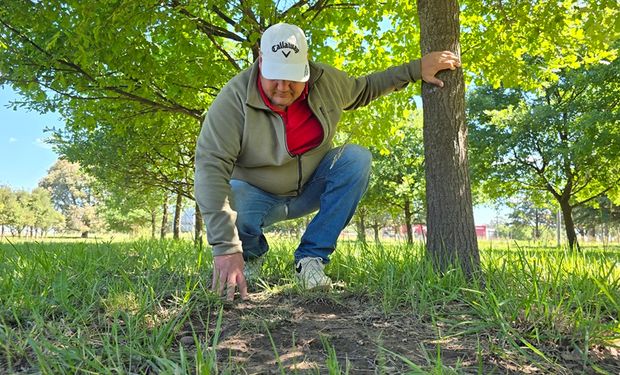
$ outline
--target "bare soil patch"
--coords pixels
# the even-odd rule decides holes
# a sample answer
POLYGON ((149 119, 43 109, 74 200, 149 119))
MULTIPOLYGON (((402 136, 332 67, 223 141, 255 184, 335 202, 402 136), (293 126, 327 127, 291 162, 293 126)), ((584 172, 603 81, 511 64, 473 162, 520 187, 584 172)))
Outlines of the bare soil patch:
MULTIPOLYGON (((399 312, 386 314, 364 296, 333 292, 302 295, 291 293, 270 294, 266 293, 252 293, 249 299, 225 306, 217 348, 219 369, 229 369, 233 373, 263 374, 290 373, 307 374, 328 373, 329 351, 325 341, 334 348, 342 374, 348 368, 350 374, 393 374, 416 373, 416 368, 406 362, 412 362, 426 371, 433 371, 438 363, 462 373, 505 374, 596 373, 591 366, 585 366, 579 357, 550 346, 545 354, 554 359, 550 364, 532 354, 532 360, 516 352, 506 343, 496 338, 502 336, 491 331, 451 336, 449 330, 460 320, 465 321, 470 318, 463 314, 463 306, 447 307, 450 323, 433 321, 428 317, 399 312)), ((206 316, 199 314, 192 317, 177 338, 189 350, 195 349, 189 336, 192 331, 203 340, 211 340, 215 330, 218 312, 212 311, 206 316)), ((592 357, 598 367, 612 373, 620 373, 620 358, 618 351, 602 348, 592 357)))

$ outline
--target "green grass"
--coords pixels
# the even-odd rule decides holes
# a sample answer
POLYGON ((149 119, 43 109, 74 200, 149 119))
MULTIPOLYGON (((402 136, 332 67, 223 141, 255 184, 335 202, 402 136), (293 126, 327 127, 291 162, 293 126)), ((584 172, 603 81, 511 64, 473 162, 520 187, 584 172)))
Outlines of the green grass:
MULTIPOLYGON (((213 349, 218 344, 224 303, 208 290, 211 258, 207 251, 195 248, 191 242, 155 241, 66 243, 12 242, 2 238, 0 247, 0 373, 38 372, 47 374, 68 373, 240 373, 242 365, 221 359, 213 349), (188 326, 193 328, 185 335, 193 345, 191 351, 178 343, 179 332, 188 326), (198 329, 211 323, 216 327, 207 338, 197 333, 198 329)), ((612 373, 614 369, 600 367, 590 353, 594 348, 619 346, 620 340, 620 253, 617 248, 587 249, 578 254, 555 249, 510 247, 480 251, 486 288, 475 282, 469 283, 457 269, 438 276, 423 255, 424 249, 419 245, 394 244, 379 246, 347 242, 340 245, 327 269, 332 278, 344 284, 348 292, 365 297, 385 314, 401 313, 413 314, 433 324, 438 339, 469 337, 484 343, 484 350, 498 357, 518 358, 520 363, 533 363, 551 372, 562 372, 561 353, 567 353, 580 363, 584 372, 612 373)), ((292 241, 279 240, 273 244, 264 268, 265 287, 273 294, 282 293, 292 278, 292 241)), ((439 346, 425 354, 425 360, 416 362, 388 349, 381 352, 409 367, 412 373, 461 373, 459 365, 446 366, 439 346)), ((324 366, 330 374, 349 373, 348 361, 339 362, 338 348, 321 335, 320 340, 326 354, 324 366)), ((286 373, 278 357, 278 350, 269 333, 273 328, 264 323, 262 328, 269 336, 277 362, 275 371, 286 373)), ((483 351, 481 343, 474 351, 483 351)))

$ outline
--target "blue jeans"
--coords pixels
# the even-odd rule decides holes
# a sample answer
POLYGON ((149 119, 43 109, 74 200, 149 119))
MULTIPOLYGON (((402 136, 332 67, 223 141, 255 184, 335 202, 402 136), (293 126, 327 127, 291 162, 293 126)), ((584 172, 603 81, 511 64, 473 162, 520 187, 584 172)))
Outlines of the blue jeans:
POLYGON ((335 249, 337 240, 341 232, 350 221, 360 200, 367 189, 371 166, 371 155, 368 150, 360 146, 350 144, 329 151, 324 157, 313 174, 304 186, 300 195, 292 197, 275 195, 262 190, 241 180, 231 180, 232 194, 232 208, 238 212, 236 224, 242 245, 244 259, 249 260, 260 257, 268 251, 269 247, 262 229, 277 222, 302 217, 319 210, 307 227, 294 254, 295 262, 306 257, 320 257, 326 264, 329 260, 329 256, 335 249))

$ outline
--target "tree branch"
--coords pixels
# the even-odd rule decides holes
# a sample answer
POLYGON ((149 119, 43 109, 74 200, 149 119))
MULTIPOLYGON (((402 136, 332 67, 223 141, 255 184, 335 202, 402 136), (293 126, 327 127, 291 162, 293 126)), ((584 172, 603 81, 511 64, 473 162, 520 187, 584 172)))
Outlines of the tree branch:
POLYGON ((199 30, 208 35, 223 37, 237 42, 242 42, 246 40, 238 35, 221 27, 214 25, 199 17, 193 14, 183 7, 178 0, 171 0, 168 4, 172 9, 176 10, 187 17, 191 20, 197 23, 197 26, 199 30))
POLYGON ((291 12, 295 9, 299 8, 308 3, 308 1, 306 0, 300 0, 298 1, 280 14, 280 18, 284 19, 288 17, 291 12))
POLYGON ((582 205, 595 199, 603 195, 615 187, 619 182, 620 184, 620 178, 617 179, 617 180, 608 187, 598 193, 597 194, 576 203, 573 207, 577 206, 582 205))
MULTIPOLYGON (((26 35, 6 22, 0 18, 0 23, 10 30, 28 44, 32 46, 38 51, 49 59, 52 63, 58 63, 71 69, 62 69, 62 67, 51 66, 48 68, 57 71, 70 72, 82 76, 88 81, 93 82, 97 82, 96 78, 76 63, 63 58, 56 58, 32 40, 26 35)), ((184 113, 199 120, 201 119, 201 111, 185 107, 168 99, 164 99, 169 103, 174 103, 170 105, 165 105, 152 100, 129 92, 115 86, 106 86, 101 88, 115 93, 121 96, 140 103, 149 106, 170 112, 184 113)), ((62 95, 78 99, 81 97, 66 93, 62 93, 46 85, 44 86, 62 95)))
POLYGON ((263 31, 266 27, 266 26, 257 20, 255 13, 251 10, 251 6, 247 6, 247 4, 245 0, 239 0, 240 7, 239 8, 243 14, 247 19, 249 19, 257 26, 258 30, 263 31))
POLYGON ((237 70, 235 71, 240 71, 241 67, 237 64, 234 58, 222 47, 218 44, 213 36, 209 34, 206 34, 209 39, 213 44, 217 50, 225 56, 227 61, 237 70))
POLYGON ((232 26, 235 27, 237 26, 237 23, 221 11, 217 6, 213 5, 212 8, 213 11, 222 19, 227 23, 232 26))

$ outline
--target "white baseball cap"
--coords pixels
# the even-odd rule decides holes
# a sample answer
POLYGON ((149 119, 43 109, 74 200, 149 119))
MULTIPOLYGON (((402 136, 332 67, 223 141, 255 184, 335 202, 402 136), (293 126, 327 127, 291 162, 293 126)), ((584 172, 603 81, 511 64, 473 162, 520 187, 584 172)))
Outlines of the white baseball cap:
POLYGON ((279 23, 268 28, 262 35, 260 47, 262 59, 261 73, 264 78, 276 80, 287 80, 291 81, 304 82, 308 81, 310 74, 308 60, 308 50, 307 41, 304 32, 297 26, 284 23, 279 23))

